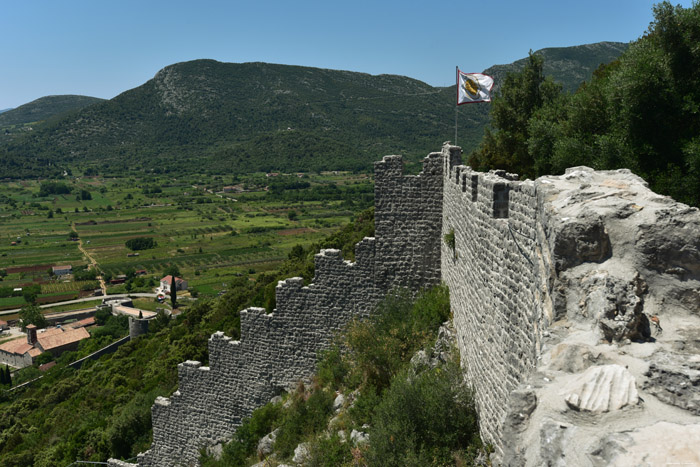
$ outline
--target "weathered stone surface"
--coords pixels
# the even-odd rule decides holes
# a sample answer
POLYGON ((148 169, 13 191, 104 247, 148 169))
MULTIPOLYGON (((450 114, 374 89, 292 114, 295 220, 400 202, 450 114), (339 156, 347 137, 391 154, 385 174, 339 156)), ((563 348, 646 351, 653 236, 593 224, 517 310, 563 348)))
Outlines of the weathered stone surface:
POLYGON ((582 372, 591 366, 597 363, 600 359, 600 352, 597 352, 589 346, 580 344, 572 344, 560 343, 551 352, 551 361, 548 367, 550 370, 563 371, 569 373, 578 373, 582 372))
POLYGON ((274 449, 274 445, 279 429, 276 429, 259 440, 257 447, 257 453, 259 458, 264 458, 268 457, 272 453, 274 449))
POLYGON ((503 446, 504 457, 509 458, 514 465, 522 462, 524 454, 523 449, 519 448, 516 442, 521 432, 526 429, 531 415, 537 406, 537 397, 535 391, 531 389, 518 389, 511 393, 507 414, 503 426, 503 446))
POLYGON ((680 209, 676 206, 672 206, 667 209, 659 210, 651 223, 641 225, 636 240, 637 247, 644 256, 644 264, 650 269, 666 274, 678 275, 682 279, 689 279, 700 280, 700 222, 697 208, 690 208, 686 206, 680 209))
POLYGON ((612 253, 609 236, 604 226, 601 216, 585 209, 580 215, 574 218, 562 218, 555 228, 553 239, 553 257, 557 271, 562 271, 576 266, 585 262, 594 262, 599 263, 604 261, 610 257, 612 253))
POLYGON ((656 352, 652 357, 647 374, 648 378, 644 385, 644 389, 654 395, 662 401, 689 411, 700 416, 700 354, 691 355, 675 354, 664 352, 656 352))
POLYGON ((593 412, 606 412, 619 409, 631 405, 636 405, 639 401, 639 396, 636 387, 636 383, 634 378, 627 369, 619 365, 613 364, 593 367, 584 372, 573 385, 572 390, 566 397, 566 402, 572 409, 593 412))
POLYGON ((597 321, 605 339, 617 342, 625 339, 634 340, 646 340, 651 336, 648 318, 643 312, 644 304, 644 296, 649 289, 646 284, 637 273, 629 280, 612 276, 604 271, 595 271, 584 279, 582 286, 586 293, 585 312, 588 316, 594 317, 597 321))
POLYGON ((548 419, 542 425, 540 431, 540 449, 539 454, 541 465, 545 465, 549 467, 565 467, 571 464, 567 462, 566 453, 568 450, 569 439, 573 436, 576 430, 575 427, 569 424, 548 419))
POLYGON ((297 464, 302 464, 307 461, 310 455, 310 443, 301 443, 294 449, 294 455, 292 461, 297 464))
POLYGON ((350 438, 353 444, 356 445, 360 445, 365 444, 369 442, 369 434, 365 432, 353 429, 351 433, 350 438))
POLYGON ((627 432, 619 432, 603 437, 597 447, 590 453, 589 458, 593 465, 597 467, 605 467, 613 465, 628 466, 641 466, 700 465, 700 424, 687 425, 665 422, 660 422, 653 425, 640 428, 627 432))

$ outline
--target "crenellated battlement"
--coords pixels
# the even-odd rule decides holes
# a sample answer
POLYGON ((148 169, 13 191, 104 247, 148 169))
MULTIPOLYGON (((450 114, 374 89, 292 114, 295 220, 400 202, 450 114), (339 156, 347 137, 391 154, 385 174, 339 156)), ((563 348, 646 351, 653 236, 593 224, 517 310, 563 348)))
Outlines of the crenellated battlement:
POLYGON ((354 318, 367 316, 390 289, 399 286, 416 288, 428 286, 440 280, 439 245, 442 217, 442 154, 434 153, 425 158, 422 172, 418 175, 404 175, 402 156, 388 156, 376 164, 375 191, 375 237, 365 238, 355 246, 355 262, 345 260, 338 249, 326 249, 315 255, 315 274, 312 283, 305 286, 301 277, 280 280, 275 290, 277 308, 269 315, 263 308, 249 308, 240 312, 241 338, 236 342, 219 331, 209 338, 210 367, 203 367, 197 362, 186 362, 178 366, 179 390, 168 399, 158 400, 152 410, 154 439, 152 448, 139 456, 139 465, 196 464, 200 447, 214 444, 231 436, 242 419, 282 390, 291 388, 300 380, 306 379, 314 372, 318 351, 327 347, 333 337, 354 318))
MULTIPOLYGON (((597 172, 585 167, 571 169, 563 176, 520 181, 518 176, 504 171, 477 172, 462 164, 460 148, 445 143, 441 152, 430 153, 423 161, 423 169, 419 175, 404 175, 402 156, 386 156, 375 164, 375 237, 362 239, 355 247, 355 262, 345 260, 339 250, 325 249, 315 256, 315 277, 310 285, 298 277, 280 281, 276 288, 277 307, 271 314, 258 307, 241 311, 241 339, 236 341, 218 331, 209 338, 209 368, 191 360, 178 365, 179 389, 169 399, 158 398, 153 407, 153 446, 138 458, 141 465, 196 464, 199 448, 226 440, 255 408, 314 372, 318 351, 327 347, 332 337, 354 318, 367 316, 391 289, 402 286, 414 290, 444 281, 449 287, 459 350, 467 380, 474 386, 482 439, 494 445, 499 456, 514 448, 503 441, 510 423, 523 416, 517 405, 509 410, 513 397, 534 391, 527 383, 547 349, 548 328, 568 313, 580 321, 582 316, 598 316, 604 304, 566 290, 566 284, 584 284, 606 300, 619 289, 625 301, 635 293, 646 295, 632 298, 646 307, 693 304, 700 309, 700 252, 700 237, 663 232, 671 240, 653 243, 659 232, 685 215, 693 232, 700 232, 698 209, 669 206, 670 200, 650 193, 642 180, 625 171, 597 172), (632 240, 624 220, 637 215, 632 240), (664 276, 656 285, 648 279, 661 268, 664 276), (599 282, 610 286, 602 292, 593 290, 599 282), (640 273, 648 280, 649 290, 640 285, 640 273), (454 234, 454 243, 442 241, 447 233, 454 234), (612 258, 613 246, 624 255, 612 258), (671 285, 673 293, 661 294, 671 285), (632 259, 630 252, 643 251, 632 259)), ((612 325, 620 317, 613 305, 612 325)))

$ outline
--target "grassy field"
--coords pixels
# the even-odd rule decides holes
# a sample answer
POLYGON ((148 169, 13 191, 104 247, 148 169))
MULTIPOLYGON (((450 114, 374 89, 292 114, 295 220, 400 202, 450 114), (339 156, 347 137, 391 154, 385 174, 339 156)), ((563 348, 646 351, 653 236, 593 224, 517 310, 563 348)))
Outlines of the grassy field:
MULTIPOLYGON (((90 259, 81 251, 80 245, 108 279, 140 270, 147 271, 142 279, 126 285, 113 286, 111 290, 125 291, 150 289, 148 280, 159 280, 169 268, 176 265, 182 275, 199 294, 214 295, 225 289, 232 279, 243 275, 254 276, 277 268, 296 244, 307 245, 320 240, 373 202, 372 180, 365 174, 326 172, 319 174, 224 176, 193 176, 186 179, 175 179, 164 176, 131 177, 120 179, 88 177, 68 177, 55 181, 70 193, 46 194, 46 181, 0 182, 0 273, 6 272, 0 287, 20 287, 40 283, 42 292, 36 300, 49 300, 51 296, 73 294, 97 286, 97 282, 55 280, 48 272, 51 265, 71 265, 74 269, 90 264, 90 259), (129 239, 151 237, 156 243, 154 248, 132 252, 125 244, 129 239), (223 186, 234 186, 241 191, 223 192, 223 186), (70 241, 71 230, 78 234, 80 241, 70 241)), ((22 306, 22 297, 0 298, 0 308, 10 303, 22 306)))

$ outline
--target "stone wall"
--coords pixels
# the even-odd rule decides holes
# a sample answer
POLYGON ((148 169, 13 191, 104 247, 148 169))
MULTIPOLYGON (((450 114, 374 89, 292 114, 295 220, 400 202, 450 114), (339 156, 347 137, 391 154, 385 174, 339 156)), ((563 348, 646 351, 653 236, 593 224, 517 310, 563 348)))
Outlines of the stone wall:
POLYGON ((454 248, 442 240, 442 278, 449 288, 459 348, 467 380, 476 389, 476 401, 480 415, 482 439, 499 447, 501 437, 501 422, 505 416, 507 402, 510 394, 535 365, 542 329, 546 327, 551 316, 545 309, 547 299, 546 278, 549 273, 548 254, 542 250, 544 231, 540 228, 537 192, 532 181, 521 182, 513 180, 514 176, 503 173, 478 173, 458 163, 458 159, 445 157, 443 235, 454 233, 454 248))
MULTIPOLYGON (((242 419, 279 392, 312 375, 318 351, 327 346, 333 334, 354 318, 365 316, 394 287, 422 288, 442 280, 448 285, 461 359, 468 382, 475 388, 482 439, 496 448, 495 462, 512 465, 580 465, 600 456, 602 465, 619 454, 604 440, 656 422, 691 424, 700 436, 699 416, 693 415, 700 397, 697 382, 697 343, 700 339, 700 212, 650 191, 644 181, 625 170, 597 172, 585 167, 569 168, 564 175, 522 181, 504 171, 478 173, 461 164, 461 149, 446 144, 440 152, 427 155, 420 176, 404 176, 400 156, 388 156, 375 164, 375 238, 366 238, 356 246, 356 263, 344 261, 337 250, 323 250, 316 258, 316 276, 308 287, 297 277, 278 283, 277 308, 271 315, 256 307, 241 312, 241 341, 234 341, 218 332, 209 339, 210 368, 191 361, 179 365, 180 388, 170 399, 158 398, 153 408, 153 446, 138 458, 142 465, 195 465, 199 448, 229 439, 242 419), (580 413, 589 409, 571 406, 587 368, 598 365, 592 373, 621 375, 630 397, 607 416, 580 413), (650 319, 664 321, 665 334, 650 332, 650 319), (641 398, 635 400, 634 378, 646 380, 641 398), (689 396, 679 397, 677 387, 682 384, 689 396), (574 432, 577 443, 567 443, 574 432)), ((643 442, 623 452, 661 452, 671 444, 666 441, 653 445, 643 442)), ((596 386, 597 394, 609 396, 619 382, 616 376, 596 386)))
POLYGON ((641 463, 700 462, 695 438, 679 439, 673 432, 700 433, 700 392, 698 388, 700 327, 700 211, 650 191, 645 181, 625 169, 598 172, 586 167, 569 168, 564 174, 523 181, 503 171, 478 173, 463 165, 453 147, 443 148, 444 177, 442 233, 455 241, 441 240, 441 276, 449 288, 458 346, 467 381, 474 387, 482 439, 495 447, 495 465, 637 465, 641 463))
POLYGON ((417 176, 404 176, 401 156, 388 156, 376 164, 375 196, 378 201, 375 210, 376 238, 366 238, 356 245, 354 263, 344 260, 338 250, 324 250, 315 257, 315 276, 310 286, 304 286, 301 277, 279 281, 276 291, 276 309, 270 315, 258 307, 241 311, 241 341, 235 341, 219 332, 209 339, 209 368, 193 361, 184 362, 178 366, 179 388, 169 399, 159 397, 152 408, 153 442, 151 449, 139 455, 139 465, 196 465, 199 447, 215 445, 230 438, 243 419, 275 395, 313 374, 318 352, 328 346, 333 336, 354 318, 367 316, 378 302, 394 287, 426 287, 440 281, 439 239, 442 220, 442 158, 439 152, 425 158, 423 171, 417 176))

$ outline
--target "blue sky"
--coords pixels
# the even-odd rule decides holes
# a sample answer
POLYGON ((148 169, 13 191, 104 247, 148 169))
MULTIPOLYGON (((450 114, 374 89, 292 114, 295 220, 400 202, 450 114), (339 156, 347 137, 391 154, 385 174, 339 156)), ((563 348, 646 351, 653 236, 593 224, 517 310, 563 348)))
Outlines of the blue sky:
MULTIPOLYGON (((406 75, 439 87, 453 84, 455 65, 468 72, 478 72, 494 64, 509 63, 527 55, 529 49, 577 45, 602 41, 628 42, 640 38, 653 18, 651 0, 589 0, 573 2, 559 0, 425 1, 274 1, 88 0, 8 0, 0 2, 0 109, 15 107, 49 94, 79 94, 109 98, 148 81, 162 66, 203 57, 226 62, 260 61, 366 72, 406 75)), ((692 0, 676 2, 688 8, 692 0)))

